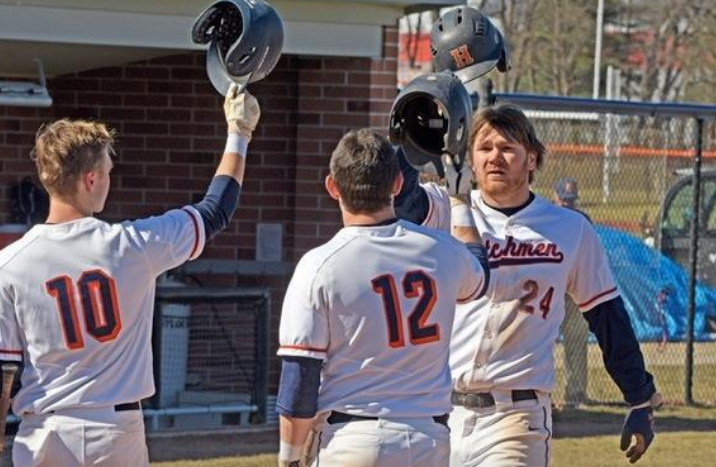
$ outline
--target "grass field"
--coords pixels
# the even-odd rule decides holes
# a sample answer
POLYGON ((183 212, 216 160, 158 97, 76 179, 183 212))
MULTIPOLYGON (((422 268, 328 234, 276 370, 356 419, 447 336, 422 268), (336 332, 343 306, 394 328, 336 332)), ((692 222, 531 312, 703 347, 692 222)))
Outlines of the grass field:
POLYGON ((577 181, 579 188, 580 206, 596 223, 610 225, 639 236, 642 222, 653 226, 656 220, 660 205, 669 187, 679 178, 673 170, 690 166, 691 160, 680 158, 660 158, 622 157, 605 174, 603 157, 595 155, 561 155, 547 156, 545 164, 536 178, 533 188, 537 193, 549 199, 552 197, 552 187, 556 180, 562 177, 572 177, 577 181))
MULTIPOLYGON (((685 375, 684 366, 685 345, 681 343, 669 343, 664 346, 653 343, 642 343, 641 346, 648 369, 655 377, 656 383, 665 400, 672 402, 684 402, 685 375)), ((697 343, 695 346, 694 359, 693 398, 698 403, 716 405, 716 343, 697 343)), ((600 349, 596 344, 589 344, 588 349, 588 364, 589 370, 587 395, 592 400, 603 403, 622 402, 622 395, 605 370, 600 349)), ((557 345, 555 354, 556 384, 552 400, 560 404, 564 398, 564 390, 566 383, 562 367, 564 350, 562 345, 557 345)))
MULTIPOLYGON (((630 465, 619 449, 619 432, 624 412, 622 408, 598 406, 579 410, 555 410, 554 424, 555 434, 551 467, 625 467, 630 465)), ((704 467, 716 465, 716 408, 669 407, 659 411, 657 418, 657 437, 650 451, 637 465, 641 467, 704 467)), ((277 461, 274 454, 226 458, 197 461, 185 461, 153 463, 152 467, 274 467, 277 461)))

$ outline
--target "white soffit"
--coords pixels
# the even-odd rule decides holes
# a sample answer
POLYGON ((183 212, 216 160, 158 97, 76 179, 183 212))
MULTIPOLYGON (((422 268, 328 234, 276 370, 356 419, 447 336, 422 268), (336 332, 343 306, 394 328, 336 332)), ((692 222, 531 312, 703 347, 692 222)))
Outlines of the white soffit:
MULTIPOLYGON (((105 2, 101 0, 90 3, 92 9, 79 7, 69 0, 56 2, 64 7, 39 5, 11 4, 0 0, 0 76, 28 75, 34 73, 34 65, 30 59, 37 56, 45 61, 48 76, 112 65, 204 48, 192 43, 190 33, 195 17, 206 4, 187 6, 187 0, 178 0, 174 10, 181 13, 104 10, 105 2), (187 11, 197 11, 192 15, 183 14, 187 11)), ((275 2, 284 20, 285 31, 284 54, 365 57, 379 57, 382 53, 382 24, 393 24, 403 11, 393 6, 356 4, 346 5, 340 2, 292 2, 275 2)), ((168 7, 165 2, 148 2, 155 10, 161 6, 168 7)), ((126 2, 121 6, 127 10, 135 2, 126 2)))
MULTIPOLYGON (((82 10, 0 5, 0 40, 44 42, 178 49, 202 49, 191 41, 190 33, 195 17, 164 14, 143 14, 94 10, 82 10)), ((285 53, 314 53, 310 46, 318 42, 336 42, 349 46, 348 52, 355 53, 362 50, 362 55, 376 56, 380 54, 380 48, 376 51, 375 46, 379 41, 369 41, 369 47, 351 43, 358 38, 363 39, 380 32, 380 24, 343 24, 332 22, 286 21, 285 53)))

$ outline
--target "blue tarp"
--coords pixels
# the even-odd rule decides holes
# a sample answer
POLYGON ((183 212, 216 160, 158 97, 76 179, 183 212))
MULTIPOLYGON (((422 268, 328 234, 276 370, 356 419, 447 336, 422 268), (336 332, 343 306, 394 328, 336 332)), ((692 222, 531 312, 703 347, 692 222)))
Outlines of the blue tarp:
MULTIPOLYGON (((595 225, 596 231, 607 252, 610 264, 639 341, 676 341, 685 340, 687 321, 688 275, 680 265, 648 246, 640 239, 626 233, 605 226, 595 225)), ((716 340, 716 332, 708 333, 707 321, 716 322, 716 290, 697 282, 696 293, 695 339, 700 341, 716 340)))

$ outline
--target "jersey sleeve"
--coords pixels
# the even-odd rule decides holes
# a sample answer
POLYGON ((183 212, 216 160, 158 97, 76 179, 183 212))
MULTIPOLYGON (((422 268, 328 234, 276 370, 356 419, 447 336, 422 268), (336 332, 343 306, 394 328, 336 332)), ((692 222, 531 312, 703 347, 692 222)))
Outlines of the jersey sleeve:
POLYGON ((0 360, 9 361, 22 361, 23 351, 22 339, 19 326, 17 320, 12 298, 7 290, 0 286, 0 360))
POLYGON ((567 284, 567 291, 582 312, 588 311, 597 305, 613 299, 620 295, 609 266, 606 253, 594 229, 586 219, 580 218, 582 228, 579 246, 567 284))
POLYGON ((189 260, 196 259, 201 253, 205 245, 205 230, 202 217, 198 211, 192 206, 186 206, 180 209, 170 210, 162 215, 125 223, 125 227, 130 231, 130 235, 134 238, 152 266, 156 275, 180 265, 189 260))
POLYGON ((446 189, 434 183, 427 183, 420 186, 428 196, 429 204, 428 214, 422 224, 423 226, 433 228, 444 231, 450 232, 451 224, 450 213, 451 213, 449 197, 446 189))
POLYGON ((325 360, 329 342, 329 326, 326 302, 321 297, 322 291, 317 283, 317 265, 304 257, 297 266, 286 293, 283 305, 279 330, 279 349, 277 353, 280 356, 293 356, 308 357, 325 360))

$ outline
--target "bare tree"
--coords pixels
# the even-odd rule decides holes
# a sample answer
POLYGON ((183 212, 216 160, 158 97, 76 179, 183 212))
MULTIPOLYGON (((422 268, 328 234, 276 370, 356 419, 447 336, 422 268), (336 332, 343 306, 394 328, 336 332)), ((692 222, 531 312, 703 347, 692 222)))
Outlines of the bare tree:
POLYGON ((568 95, 580 89, 587 66, 584 57, 593 43, 593 33, 585 34, 585 31, 593 30, 594 24, 590 10, 595 8, 590 0, 501 0, 487 3, 484 12, 497 21, 509 45, 512 69, 506 76, 492 75, 497 84, 496 89, 505 92, 516 92, 520 91, 568 95))
MULTIPOLYGON (((623 77, 622 94, 627 98, 656 101, 681 99, 716 101, 716 59, 713 45, 716 41, 716 0, 606 0, 604 39, 604 63, 620 69, 623 77)), ((591 95, 597 0, 468 0, 468 4, 478 9, 491 18, 501 30, 508 45, 512 70, 505 74, 491 73, 496 92, 526 92, 542 94, 591 95)), ((417 40, 421 25, 413 25, 412 39, 417 40)), ((408 56, 414 58, 414 43, 408 43, 408 56)))
MULTIPOLYGON (((665 101, 683 99, 689 96, 687 92, 690 87, 708 93, 712 101, 716 95, 715 91, 703 87, 704 82, 713 82, 714 68, 713 44, 716 39, 716 4, 711 0, 649 0, 647 9, 644 0, 634 0, 627 4, 629 23, 620 29, 629 46, 625 50, 617 50, 616 58, 621 67, 626 68, 629 79, 626 85, 626 94, 635 96, 644 101, 665 101)), ((704 95, 694 96, 703 101, 704 95)))

